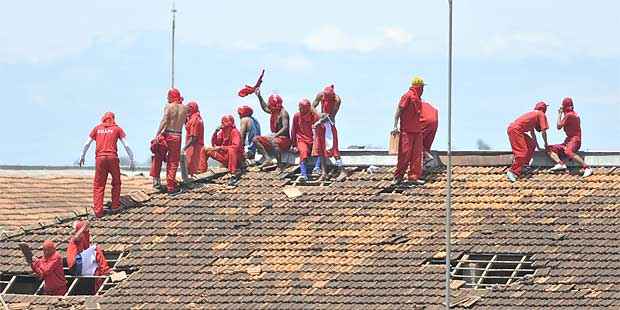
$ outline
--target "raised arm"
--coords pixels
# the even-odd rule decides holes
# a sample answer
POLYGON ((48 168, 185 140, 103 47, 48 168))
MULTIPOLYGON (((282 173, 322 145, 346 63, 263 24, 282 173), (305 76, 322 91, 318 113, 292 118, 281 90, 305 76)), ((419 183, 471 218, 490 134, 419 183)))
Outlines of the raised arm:
POLYGON ((160 124, 155 136, 155 139, 167 128, 169 120, 169 110, 167 105, 164 109, 163 116, 160 122, 160 124))
POLYGON ((126 152, 129 157, 130 161, 130 169, 133 170, 135 169, 135 165, 134 154, 131 149, 127 141, 126 142, 126 138, 120 138, 121 143, 123 146, 126 152))
POLYGON ((321 102, 323 98, 323 93, 321 92, 319 92, 316 96, 312 104, 312 108, 316 111, 317 108, 321 102))
POLYGON ((82 151, 80 156, 79 165, 81 168, 84 164, 85 160, 85 156, 91 144, 94 141, 90 136, 83 146, 82 151))
POLYGON ((561 107, 558 112, 557 125, 557 129, 560 130, 564 127, 565 123, 565 121, 563 115, 563 111, 561 107))
POLYGON ((261 107, 263 111, 267 113, 271 113, 267 103, 264 100, 262 96, 259 88, 258 87, 255 91, 256 96, 257 96, 261 107))

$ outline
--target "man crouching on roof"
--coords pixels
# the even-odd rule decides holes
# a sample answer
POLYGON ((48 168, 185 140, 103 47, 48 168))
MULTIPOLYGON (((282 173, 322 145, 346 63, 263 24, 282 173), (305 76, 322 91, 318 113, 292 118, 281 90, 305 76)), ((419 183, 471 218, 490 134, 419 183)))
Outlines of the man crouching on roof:
POLYGON ((228 167, 229 172, 233 174, 229 181, 229 185, 234 185, 238 183, 241 173, 240 168, 240 164, 243 157, 243 146, 240 133, 235 126, 233 115, 227 115, 221 118, 221 126, 217 127, 214 132, 211 139, 211 147, 205 147, 202 152, 199 171, 204 172, 208 171, 208 159, 212 158, 217 161, 228 167))
POLYGON ((270 114, 270 127, 272 134, 268 136, 258 136, 254 138, 258 150, 263 157, 263 162, 262 167, 268 166, 271 162, 273 157, 275 156, 278 162, 278 167, 281 172, 283 171, 285 164, 282 159, 282 153, 286 151, 290 148, 291 142, 289 132, 289 115, 283 105, 283 101, 280 95, 274 94, 270 95, 268 99, 268 103, 266 103, 260 93, 260 89, 256 89, 255 93, 264 112, 270 114))

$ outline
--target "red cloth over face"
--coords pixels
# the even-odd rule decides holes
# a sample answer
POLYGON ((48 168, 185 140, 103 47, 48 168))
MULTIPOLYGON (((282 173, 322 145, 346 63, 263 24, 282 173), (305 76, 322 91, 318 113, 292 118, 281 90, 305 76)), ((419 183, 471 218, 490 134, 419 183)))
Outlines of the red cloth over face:
POLYGON ((242 106, 241 106, 237 109, 240 118, 252 116, 253 115, 253 111, 252 108, 246 105, 242 106))
POLYGON ((277 132, 280 128, 278 122, 281 112, 283 108, 283 101, 280 96, 276 94, 272 94, 268 100, 268 106, 270 113, 270 128, 273 133, 277 132))
MULTIPOLYGON (((527 134, 520 128, 515 126, 510 126, 507 131, 513 154, 513 162, 511 167, 511 171, 517 175, 521 175, 522 169, 525 165, 529 164, 533 156, 536 146, 532 138, 527 134)), ((531 113, 536 112, 543 113, 539 111, 528 112, 531 113)))
POLYGON ((118 158, 108 157, 98 157, 96 160, 95 175, 93 183, 93 207, 96 218, 103 216, 103 205, 104 195, 108 174, 112 175, 112 183, 111 181, 112 188, 111 192, 112 204, 112 209, 118 209, 120 206, 121 180, 120 167, 120 162, 118 158))
POLYGON ((400 130, 405 132, 414 133, 422 132, 422 124, 420 120, 421 114, 421 105, 422 101, 420 97, 417 92, 417 88, 420 86, 412 86, 401 98, 399 104, 399 108, 401 109, 400 122, 400 130))
POLYGON ((572 112, 574 109, 574 105, 572 99, 573 98, 567 97, 563 99, 562 104, 562 109, 564 113, 572 112))
POLYGON ((55 248, 55 246, 52 241, 46 240, 43 245, 44 249, 47 254, 43 257, 35 258, 30 265, 34 273, 45 282, 43 290, 45 295, 63 296, 67 290, 63 267, 62 258, 55 248))
POLYGON ((175 88, 171 88, 168 92, 167 97, 168 103, 172 103, 174 102, 176 103, 181 104, 184 98, 182 97, 180 92, 179 90, 175 88))
POLYGON ((265 70, 262 70, 260 75, 257 81, 254 86, 247 85, 238 92, 238 95, 241 97, 245 97, 255 92, 257 88, 259 88, 261 86, 265 70))
POLYGON ((540 132, 548 129, 548 124, 547 119, 544 112, 539 110, 535 110, 526 113, 522 115, 513 122, 509 127, 513 127, 523 133, 529 132, 535 129, 540 132))
POLYGON ((422 162, 423 158, 422 153, 423 149, 422 138, 422 132, 409 132, 401 130, 399 135, 399 148, 397 158, 397 166, 394 174, 395 178, 402 178, 407 170, 408 168, 408 180, 418 180, 422 174, 422 162))
POLYGON ((104 114, 101 120, 102 122, 91 130, 89 137, 96 142, 96 158, 103 157, 109 157, 118 158, 117 149, 117 141, 126 137, 125 132, 118 126, 116 124, 114 120, 114 113, 108 112, 104 114))
POLYGON ((438 128, 438 110, 429 103, 425 101, 421 101, 420 112, 420 121, 422 125, 423 137, 423 141, 424 151, 430 152, 431 147, 435 137, 436 132, 438 128))
POLYGON ((186 141, 190 141, 193 137, 195 141, 191 146, 186 149, 187 167, 188 172, 191 176, 198 172, 200 157, 200 149, 202 149, 204 145, 204 125, 200 114, 198 104, 194 101, 188 102, 188 120, 186 123, 186 141))

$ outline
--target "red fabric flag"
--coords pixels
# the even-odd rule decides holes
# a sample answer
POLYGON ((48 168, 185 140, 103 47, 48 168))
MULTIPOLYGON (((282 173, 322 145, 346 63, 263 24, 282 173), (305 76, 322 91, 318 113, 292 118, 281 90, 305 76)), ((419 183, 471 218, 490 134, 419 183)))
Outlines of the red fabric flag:
POLYGON ((238 92, 238 94, 240 97, 244 97, 249 95, 255 92, 255 90, 261 86, 265 70, 263 69, 255 85, 254 86, 246 85, 245 86, 245 87, 238 92))

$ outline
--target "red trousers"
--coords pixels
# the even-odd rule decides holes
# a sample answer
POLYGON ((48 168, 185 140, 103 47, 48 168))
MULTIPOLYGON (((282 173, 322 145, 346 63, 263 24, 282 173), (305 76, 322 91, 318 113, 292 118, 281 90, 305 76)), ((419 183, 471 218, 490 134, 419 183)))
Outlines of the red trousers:
POLYGON ((395 178, 402 178, 409 167, 408 175, 408 179, 412 180, 416 180, 420 178, 422 174, 423 144, 423 135, 421 132, 415 133, 401 131, 399 137, 399 146, 397 160, 398 158, 395 174, 394 173, 395 178))
POLYGON ((200 162, 200 171, 206 171, 208 168, 208 159, 211 158, 227 166, 229 172, 234 173, 238 170, 240 161, 243 157, 243 153, 235 150, 225 148, 220 150, 212 151, 206 151, 202 147, 202 154, 200 162))
POLYGON ((150 176, 155 178, 159 178, 160 177, 162 162, 163 162, 165 158, 162 158, 158 155, 152 155, 151 160, 150 176))
POLYGON ((175 134, 165 133, 165 137, 168 149, 166 161, 167 163, 166 167, 167 177, 167 186, 168 192, 173 192, 176 188, 176 176, 177 170, 179 166, 180 161, 181 143, 181 134, 175 134))
POLYGON ((331 124, 332 135, 333 139, 332 146, 330 149, 327 149, 326 140, 326 130, 323 124, 316 127, 316 134, 314 138, 313 148, 312 153, 313 156, 317 156, 329 158, 330 157, 340 157, 339 149, 338 144, 338 137, 337 130, 335 125, 331 124))
POLYGON ((433 123, 435 124, 429 124, 429 125, 425 127, 423 134, 423 148, 425 152, 430 152, 436 133, 438 127, 438 123, 433 123))
POLYGON ((511 171, 517 175, 520 175, 522 171, 522 168, 530 162, 534 154, 535 148, 536 147, 532 137, 518 129, 513 127, 509 127, 507 131, 513 154, 513 162, 511 167, 511 171))
POLYGON ((289 149, 291 144, 291 141, 289 137, 281 136, 274 137, 272 138, 268 136, 257 136, 256 141, 262 145, 266 152, 272 152, 274 149, 274 143, 279 152, 285 151, 289 149))
POLYGON ((204 148, 202 144, 194 144, 188 148, 185 152, 186 158, 187 164, 186 162, 188 173, 189 175, 193 175, 198 173, 201 159, 200 160, 201 150, 204 149, 204 148))
POLYGON ((119 208, 120 206, 121 178, 120 173, 119 159, 115 157, 100 157, 96 159, 95 175, 93 185, 93 206, 96 217, 101 217, 103 214, 103 203, 104 195, 108 174, 112 174, 112 208, 119 208))
POLYGON ((558 155, 562 161, 566 160, 567 158, 572 159, 581 146, 581 140, 579 136, 575 137, 567 137, 562 144, 551 145, 547 148, 551 152, 558 154, 558 155))
POLYGON ((302 141, 298 141, 297 144, 297 150, 298 148, 300 162, 304 161, 307 158, 311 156, 312 146, 312 144, 311 143, 307 143, 302 141))

